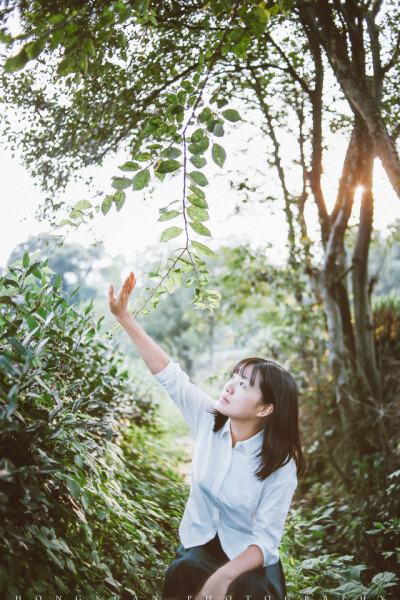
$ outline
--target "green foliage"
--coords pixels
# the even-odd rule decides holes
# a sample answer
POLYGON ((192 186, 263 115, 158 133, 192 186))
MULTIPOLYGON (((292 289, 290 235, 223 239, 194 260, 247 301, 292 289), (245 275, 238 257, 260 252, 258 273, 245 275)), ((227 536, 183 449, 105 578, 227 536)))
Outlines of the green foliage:
POLYGON ((216 143, 213 144, 212 153, 212 157, 214 161, 218 166, 222 168, 226 159, 226 153, 224 149, 221 145, 220 145, 216 143))
POLYGON ((168 241, 168 240, 178 236, 183 230, 182 228, 174 226, 172 226, 163 231, 163 232, 161 236, 161 241, 168 241))
MULTIPOLYGON (((74 293, 74 302, 83 302, 99 296, 104 296, 104 288, 115 276, 119 277, 121 270, 125 265, 125 260, 122 256, 118 257, 118 266, 107 266, 108 262, 104 247, 100 244, 93 246, 85 247, 77 243, 63 243, 60 237, 42 233, 35 236, 31 236, 25 241, 15 247, 11 253, 7 263, 11 265, 16 262, 20 262, 20 257, 25 254, 32 254, 43 259, 48 258, 49 275, 52 283, 57 274, 61 277, 63 290, 68 294, 74 293)), ((110 196, 110 202, 116 199, 110 196)), ((116 192, 116 194, 123 194, 123 192, 116 192)))
POLYGON ((142 190, 143 188, 147 186, 150 180, 150 173, 147 169, 143 171, 139 171, 135 176, 133 179, 133 189, 136 191, 142 190))
POLYGON ((392 295, 388 297, 380 296, 374 300, 372 308, 376 349, 380 356, 388 355, 392 357, 392 361, 395 356, 399 356, 400 340, 400 297, 392 295))
MULTIPOLYGON (((355 589, 371 588, 371 598, 378 594, 376 584, 381 577, 387 589, 383 596, 390 597, 393 577, 384 573, 395 573, 399 555, 398 534, 399 530, 398 461, 387 449, 398 445, 397 419, 398 395, 398 304, 395 298, 374 301, 373 309, 377 347, 384 377, 383 396, 379 406, 371 406, 371 432, 363 438, 364 455, 361 460, 349 455, 335 410, 336 403, 327 358, 327 337, 324 330, 324 317, 321 307, 310 299, 310 283, 301 271, 269 264, 268 250, 255 250, 247 246, 220 249, 221 260, 211 269, 210 285, 217 282, 225 300, 216 316, 218 328, 222 323, 230 325, 235 348, 246 348, 246 354, 270 357, 287 367, 294 376, 299 389, 302 438, 306 452, 307 473, 299 483, 297 495, 299 503, 295 530, 288 535, 298 540, 287 553, 297 559, 285 561, 294 588, 289 588, 295 597, 309 593, 313 586, 331 591, 348 584, 355 589), (303 558, 327 560, 323 569, 295 571, 303 558), (361 582, 351 575, 352 565, 367 564, 360 576, 361 582), (334 576, 336 560, 344 579, 334 576), (342 562, 342 557, 351 553, 351 561, 342 562), (383 445, 377 427, 388 444, 383 445), (341 468, 349 460, 348 471, 341 468)), ((361 406, 357 411, 362 420, 361 406)))
MULTIPOLYGON (((394 572, 384 570, 384 563, 369 568, 365 563, 365 553, 358 547, 351 549, 348 539, 349 530, 356 527, 354 515, 338 496, 333 500, 330 492, 331 484, 320 484, 316 483, 311 494, 312 506, 301 499, 303 492, 299 489, 295 495, 300 501, 290 510, 281 547, 281 553, 289 597, 311 596, 320 597, 359 598, 365 594, 365 598, 377 600, 381 596, 388 600, 397 598, 398 580, 396 573, 396 563, 392 562, 394 572), (344 522, 348 524, 344 530, 344 522)), ((366 536, 374 533, 366 530, 366 536)), ((375 543, 371 538, 370 543, 375 543)))
POLYGON ((20 592, 40 594, 62 593, 72 586, 82 586, 86 593, 118 592, 123 589, 138 595, 159 588, 182 506, 180 482, 170 467, 171 457, 154 444, 155 407, 154 396, 148 388, 131 380, 121 358, 97 332, 101 323, 93 323, 90 303, 81 315, 63 296, 60 276, 51 285, 49 268, 25 253, 21 266, 12 266, 0 282, 0 331, 1 335, 0 378, 0 490, 2 509, 0 529, 1 548, 0 577, 0 595, 8 600, 20 592), (146 433, 145 427, 152 427, 152 433, 146 433))
MULTIPOLYGON (((208 31, 211 21, 222 23, 222 33, 197 46, 196 52, 198 60, 168 81, 160 74, 171 70, 174 59, 148 78, 140 55, 154 43, 154 52, 148 64, 163 56, 169 42, 161 41, 154 34, 160 18, 175 18, 175 12, 181 13, 181 6, 168 7, 160 3, 149 7, 148 3, 140 2, 127 6, 123 3, 101 4, 93 13, 93 8, 84 4, 78 10, 67 7, 61 12, 59 7, 44 11, 38 6, 25 6, 20 15, 26 28, 24 37, 25 45, 16 57, 11 57, 6 63, 6 72, 12 73, 40 54, 53 57, 62 51, 62 60, 57 62, 57 85, 61 86, 67 95, 72 94, 79 103, 79 114, 86 139, 96 131, 97 142, 91 145, 89 163, 99 151, 98 141, 105 135, 114 140, 123 132, 121 140, 131 130, 139 134, 132 147, 132 156, 119 168, 123 171, 137 171, 132 180, 126 176, 114 176, 110 185, 118 192, 105 194, 99 205, 94 207, 87 201, 83 201, 70 212, 69 219, 63 219, 58 225, 77 227, 88 218, 92 218, 94 210, 107 215, 114 206, 120 211, 126 199, 123 190, 141 191, 149 185, 153 175, 160 181, 168 180, 170 174, 180 173, 184 181, 181 212, 185 225, 185 254, 192 267, 192 276, 186 279, 196 283, 194 304, 212 309, 218 306, 217 295, 208 291, 205 265, 198 265, 191 249, 192 234, 211 237, 211 231, 201 223, 208 219, 206 198, 196 192, 187 199, 193 206, 186 206, 185 196, 189 178, 201 188, 209 184, 206 175, 201 171, 208 163, 204 155, 210 151, 213 160, 221 169, 226 159, 226 152, 220 144, 212 143, 212 138, 224 136, 224 120, 234 123, 241 118, 237 111, 225 106, 229 103, 217 93, 210 97, 210 107, 204 105, 203 93, 211 72, 222 53, 227 55, 232 40, 234 52, 238 55, 241 44, 248 44, 247 35, 230 35, 236 21, 249 28, 256 37, 260 35, 271 15, 276 15, 277 11, 267 11, 251 3, 211 2, 205 8, 204 32, 208 31), (95 127, 87 124, 94 112, 94 104, 84 107, 86 97, 79 88, 88 84, 90 80, 103 81, 101 94, 114 96, 114 77, 117 68, 126 84, 127 67, 132 45, 144 46, 134 57, 138 59, 133 71, 140 80, 140 92, 136 82, 130 93, 141 96, 145 84, 150 83, 147 109, 137 111, 133 121, 122 116, 109 128, 111 113, 122 98, 116 96, 101 107, 95 127), (197 170, 189 172, 186 165, 189 159, 197 170), (109 62, 112 54, 118 61, 109 62), (157 84, 152 76, 160 80, 157 84)), ((162 232, 161 241, 167 241, 178 236, 183 229, 177 226, 162 232)), ((77 127, 67 143, 80 153, 85 142, 77 139, 77 127)), ((165 281, 167 281, 176 263, 172 254, 169 266, 165 265, 165 281)), ((152 289, 145 305, 156 306, 151 300, 164 290, 152 289)), ((54 172, 54 168, 44 168, 47 186, 54 172)), ((62 185, 63 177, 57 177, 57 186, 62 185)), ((168 207, 164 207, 161 212, 169 214, 168 207)), ((214 252, 209 248, 208 256, 215 256, 214 252)), ((49 70, 56 68, 49 60, 49 70)), ((187 54, 179 51, 180 59, 187 54)), ((12 4, 4 14, 13 10, 12 4)), ((121 79, 116 87, 121 87, 121 79)))

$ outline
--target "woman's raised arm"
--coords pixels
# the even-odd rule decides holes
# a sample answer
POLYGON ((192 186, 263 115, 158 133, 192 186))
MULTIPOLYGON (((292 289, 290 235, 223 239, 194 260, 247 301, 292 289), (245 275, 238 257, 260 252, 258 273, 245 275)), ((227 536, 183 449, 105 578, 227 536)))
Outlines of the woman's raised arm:
POLYGON ((135 321, 127 308, 129 297, 136 284, 136 279, 132 271, 121 287, 116 297, 114 297, 114 288, 111 284, 108 292, 109 300, 109 306, 112 313, 128 334, 132 342, 147 366, 153 375, 157 374, 165 368, 169 362, 169 357, 148 335, 135 321))

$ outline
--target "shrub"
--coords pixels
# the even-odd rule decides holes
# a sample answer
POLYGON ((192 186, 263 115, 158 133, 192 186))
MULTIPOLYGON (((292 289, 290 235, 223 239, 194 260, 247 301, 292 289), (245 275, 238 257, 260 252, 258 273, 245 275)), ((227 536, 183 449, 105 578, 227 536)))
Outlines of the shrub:
POLYGON ((99 337, 100 322, 93 324, 90 304, 81 315, 62 294, 60 276, 51 283, 47 262, 32 262, 26 253, 21 265, 12 266, 0 282, 0 496, 1 504, 0 535, 0 596, 13 598, 19 594, 36 595, 74 590, 94 593, 106 590, 128 596, 157 588, 176 537, 177 520, 183 509, 182 505, 185 487, 171 466, 171 456, 155 444, 156 427, 154 394, 142 385, 136 385, 123 365, 123 358, 113 350, 107 339, 99 337))

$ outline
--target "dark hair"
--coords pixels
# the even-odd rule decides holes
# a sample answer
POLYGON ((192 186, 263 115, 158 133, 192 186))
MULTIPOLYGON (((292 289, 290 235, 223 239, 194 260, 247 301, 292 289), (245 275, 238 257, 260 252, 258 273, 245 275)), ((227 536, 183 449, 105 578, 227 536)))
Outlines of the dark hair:
MULTIPOLYGON (((263 481, 276 470, 289 462, 292 457, 296 464, 298 476, 302 474, 305 468, 305 458, 301 446, 298 419, 298 401, 297 388, 293 377, 282 367, 273 361, 256 357, 250 357, 240 361, 234 366, 232 373, 243 374, 247 367, 252 367, 249 385, 253 386, 259 372, 259 383, 262 394, 262 402, 266 404, 274 404, 274 409, 268 416, 259 418, 264 419, 264 432, 261 450, 257 456, 261 459, 255 474, 258 479, 263 481)), ((214 408, 208 411, 214 415, 213 431, 217 432, 223 427, 229 417, 221 413, 214 408)))

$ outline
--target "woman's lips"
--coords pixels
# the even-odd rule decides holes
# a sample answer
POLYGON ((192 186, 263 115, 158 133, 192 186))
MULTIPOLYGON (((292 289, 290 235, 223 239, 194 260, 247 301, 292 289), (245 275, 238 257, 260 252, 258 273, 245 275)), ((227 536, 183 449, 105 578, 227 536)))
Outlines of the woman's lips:
POLYGON ((221 402, 224 403, 229 403, 229 401, 223 396, 221 396, 221 402))

